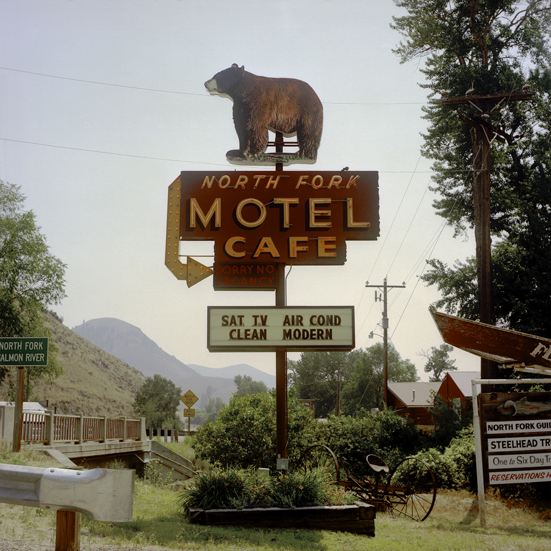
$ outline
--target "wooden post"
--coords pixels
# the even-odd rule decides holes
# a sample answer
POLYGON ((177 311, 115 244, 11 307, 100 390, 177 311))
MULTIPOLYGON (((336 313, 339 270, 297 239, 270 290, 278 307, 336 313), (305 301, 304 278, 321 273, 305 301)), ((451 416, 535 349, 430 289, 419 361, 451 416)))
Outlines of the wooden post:
MULTIPOLYGON (((490 165, 491 145, 485 128, 480 125, 471 129, 473 144, 473 167, 474 171, 473 192, 477 270, 479 297, 479 315, 481 323, 494 324, 493 288, 491 262, 491 219, 490 208, 491 200, 490 165)), ((481 379, 494 379, 499 377, 498 364, 482 357, 481 362, 481 379)), ((484 112, 489 116, 490 105, 484 105, 484 112)), ((490 387, 484 386, 483 391, 491 391, 490 387)))
MULTIPOLYGON (((276 351, 276 458, 287 459, 287 353, 286 349, 281 349, 276 351)), ((276 295, 275 306, 286 306, 286 295, 285 264, 278 263, 278 283, 276 289, 276 295)), ((276 130, 275 145, 276 153, 283 153, 283 133, 276 130)), ((275 168, 277 172, 283 170, 283 162, 276 162, 275 168)))
MULTIPOLYGON (((286 349, 281 349, 276 351, 276 458, 287 458, 287 368, 286 364, 287 358, 287 353, 286 349)), ((276 290, 276 306, 286 306, 286 297, 285 264, 278 264, 278 284, 276 290)))
POLYGON ((80 551, 81 514, 80 512, 65 510, 57 510, 56 531, 56 538, 55 551, 80 551))
POLYGON ((55 415, 54 411, 50 411, 46 421, 46 431, 45 440, 47 445, 52 445, 54 441, 55 437, 55 415))
MULTIPOLYGON (((387 297, 388 289, 399 288, 405 288, 405 282, 401 285, 387 285, 387 279, 385 276, 383 286, 383 316, 382 320, 383 334, 383 399, 385 406, 387 405, 388 393, 388 331, 389 325, 387 301, 387 297)), ((365 287, 371 287, 380 288, 380 285, 370 285, 367 281, 365 287)), ((375 292, 375 301, 381 301, 381 297, 377 298, 377 292, 375 292)))
MULTIPOLYGON (((497 134, 497 129, 491 125, 492 106, 510 102, 532 100, 532 92, 526 92, 500 93, 487 95, 455 97, 442 100, 442 104, 447 106, 472 105, 477 108, 477 113, 467 116, 459 114, 460 119, 471 126, 471 135, 473 143, 473 169, 474 173, 473 192, 478 289, 479 295, 479 315, 481 323, 494 324, 493 284, 492 280, 491 263, 490 196, 491 190, 490 176, 491 170, 490 162, 491 148, 490 138, 497 134)), ((500 377, 497 363, 481 358, 481 379, 496 379, 500 377)), ((486 392, 491 391, 491 387, 484 385, 481 391, 486 392)))
POLYGON ((25 377, 25 366, 18 366, 17 387, 17 391, 15 404, 14 421, 13 441, 12 448, 12 452, 19 452, 21 448, 21 444, 23 425, 23 405, 24 399, 25 377))
POLYGON ((384 293, 383 312, 383 317, 382 321, 383 325, 383 339, 384 343, 383 356, 383 398, 385 406, 388 406, 388 328, 389 324, 388 320, 387 297, 387 279, 385 276, 383 289, 384 293))
POLYGON ((107 416, 104 416, 102 422, 101 421, 100 436, 100 441, 102 442, 106 442, 107 440, 107 416))
POLYGON ((82 444, 84 440, 83 435, 84 437, 84 418, 83 414, 80 414, 78 419, 77 420, 77 424, 76 437, 78 444, 82 444))

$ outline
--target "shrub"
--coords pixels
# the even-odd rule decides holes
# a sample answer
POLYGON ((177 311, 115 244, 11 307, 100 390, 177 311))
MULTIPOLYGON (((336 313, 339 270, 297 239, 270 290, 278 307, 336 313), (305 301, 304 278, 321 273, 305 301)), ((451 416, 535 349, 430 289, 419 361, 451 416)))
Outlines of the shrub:
MULTIPOLYGON (((210 422, 201 428, 195 438, 194 445, 196 457, 209 460, 211 464, 217 463, 224 467, 234 466, 243 468, 252 467, 266 467, 274 469, 276 461, 276 408, 275 391, 242 396, 233 395, 229 404, 221 409, 216 422, 210 422)), ((291 389, 288 398, 288 420, 287 427, 288 455, 290 466, 295 465, 303 449, 317 440, 320 429, 319 425, 312 417, 310 411, 294 398, 294 393, 291 389)))
POLYGON ((270 501, 273 506, 294 508, 311 506, 340 505, 354 503, 355 497, 347 494, 344 489, 333 484, 328 473, 323 469, 312 469, 311 471, 282 473, 270 478, 269 493, 270 501))
POLYGON ((373 454, 379 456, 392 468, 396 464, 407 456, 416 454, 422 447, 424 440, 422 433, 409 421, 399 416, 391 410, 384 410, 377 415, 367 414, 361 418, 346 416, 330 417, 323 428, 323 443, 333 450, 339 459, 339 464, 344 465, 351 475, 359 478, 373 474, 366 461, 366 455, 373 454))
POLYGON ((476 461, 475 456, 474 433, 472 426, 461 430, 456 438, 451 441, 449 446, 442 452, 435 448, 431 448, 420 452, 415 456, 425 462, 432 470, 436 478, 437 486, 443 489, 466 489, 472 492, 476 492, 476 461))
POLYGON ((338 505, 354 503, 355 497, 346 493, 344 489, 333 485, 327 473, 319 468, 306 472, 281 472, 269 478, 258 474, 254 469, 216 468, 211 471, 197 474, 192 487, 182 492, 181 502, 186 512, 191 508, 209 509, 228 508, 240 509, 255 507, 274 507, 291 508, 313 506, 338 505))
POLYGON ((230 508, 241 509, 248 506, 267 506, 266 496, 267 490, 260 478, 253 470, 245 471, 233 468, 220 469, 216 468, 210 471, 199 473, 194 477, 194 482, 192 487, 183 491, 181 501, 186 512, 190 508, 210 509, 217 508, 230 508))
POLYGON ((147 462, 144 468, 144 479, 150 484, 154 486, 160 486, 164 484, 165 480, 162 474, 161 470, 161 466, 157 460, 153 460, 148 462, 147 462))

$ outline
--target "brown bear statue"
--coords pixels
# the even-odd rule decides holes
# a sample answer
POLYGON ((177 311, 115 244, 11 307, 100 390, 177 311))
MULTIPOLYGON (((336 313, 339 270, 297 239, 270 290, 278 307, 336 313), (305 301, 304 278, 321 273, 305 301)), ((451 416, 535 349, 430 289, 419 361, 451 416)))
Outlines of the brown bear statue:
POLYGON ((321 102, 311 86, 300 80, 288 78, 270 78, 255 75, 234 63, 230 68, 221 71, 204 84, 210 94, 228 97, 233 101, 233 116, 235 127, 239 140, 239 150, 228 151, 226 157, 231 162, 261 162, 266 159, 265 153, 268 143, 268 129, 281 132, 286 138, 296 134, 299 148, 298 153, 293 156, 295 161, 307 163, 315 163, 321 139, 323 120, 323 108, 321 102))

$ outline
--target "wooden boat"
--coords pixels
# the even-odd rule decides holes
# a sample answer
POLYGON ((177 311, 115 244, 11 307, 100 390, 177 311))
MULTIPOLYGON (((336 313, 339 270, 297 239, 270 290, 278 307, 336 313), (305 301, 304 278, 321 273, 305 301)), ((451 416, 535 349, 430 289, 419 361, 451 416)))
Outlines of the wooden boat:
POLYGON ((483 323, 438 312, 431 306, 430 311, 444 341, 448 344, 484 358, 501 364, 505 367, 513 367, 518 370, 534 373, 551 374, 551 340, 546 338, 510 330, 483 323))

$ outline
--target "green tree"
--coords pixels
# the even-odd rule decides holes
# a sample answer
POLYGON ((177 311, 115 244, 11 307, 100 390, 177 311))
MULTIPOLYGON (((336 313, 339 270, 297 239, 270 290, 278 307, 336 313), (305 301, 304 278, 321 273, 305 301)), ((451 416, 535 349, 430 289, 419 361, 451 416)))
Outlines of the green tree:
POLYGON ((214 397, 209 397, 204 409, 195 409, 195 416, 193 420, 194 424, 200 425, 204 425, 209 421, 216 421, 217 418, 220 411, 225 405, 225 404, 220 397, 212 398, 214 397))
POLYGON ((429 379, 430 382, 440 382, 444 373, 447 371, 454 371, 458 369, 455 365, 455 361, 449 357, 449 353, 453 351, 453 347, 447 344, 443 344, 439 347, 431 347, 430 351, 424 351, 420 354, 428 360, 424 367, 424 371, 427 373, 432 373, 429 379))
POLYGON ((174 383, 158 374, 154 374, 154 377, 148 377, 137 392, 133 403, 133 407, 136 415, 146 418, 146 426, 153 429, 170 428, 179 428, 179 423, 177 413, 177 409, 179 405, 182 392, 181 388, 176 387, 174 383))
MULTIPOLYGON (((492 252, 495 312, 496 322, 512 328, 551 337, 551 319, 547 314, 551 305, 551 279, 548 274, 551 263, 551 101, 550 41, 551 7, 548 0, 396 0, 396 4, 407 11, 406 15, 394 18, 393 27, 404 37, 396 51, 402 62, 425 57, 425 64, 421 68, 426 80, 421 86, 429 90, 431 99, 447 94, 453 97, 465 96, 468 89, 476 95, 518 92, 529 82, 533 93, 532 101, 503 102, 495 106, 490 118, 479 118, 491 140, 491 228, 494 246, 492 252)), ((439 215, 443 216, 459 235, 474 224, 474 206, 472 192, 473 143, 468 119, 478 115, 474 106, 466 104, 451 108, 433 101, 424 109, 428 127, 424 137, 423 155, 433 160, 434 188, 441 196, 434 204, 439 215)), ((437 306, 472 319, 478 318, 475 260, 469 259, 450 268, 437 260, 430 261, 431 270, 422 278, 430 284, 437 285, 444 296, 437 306)))
POLYGON ((359 351, 353 351, 349 353, 343 352, 303 352, 298 361, 288 360, 287 365, 289 382, 296 389, 298 399, 315 399, 315 416, 325 418, 329 414, 335 412, 338 389, 343 387, 353 370, 355 360, 360 353, 359 351))
MULTIPOLYGON (((222 408, 215 422, 208 423, 201 428, 195 438, 194 450, 199 458, 208 459, 211 463, 218 462, 224 467, 230 466, 247 467, 264 467, 275 468, 276 458, 276 403, 275 390, 267 392, 239 396, 235 393, 226 407, 222 408)), ((320 426, 311 415, 310 411, 295 399, 295 391, 291 389, 288 396, 287 447, 290 465, 294 466, 304 449, 317 441, 321 430, 320 426)))
MULTIPOLYGON (((19 187, 0 180, 0 335, 4 337, 52 337, 44 317, 44 310, 49 305, 59 303, 65 296, 65 284, 64 277, 66 266, 49 252, 45 237, 41 234, 33 212, 24 210, 25 197, 19 187)), ((48 366, 29 369, 30 379, 41 377, 51 381, 63 371, 56 359, 57 347, 50 341, 49 360, 48 366)), ((0 383, 11 370, 0 366, 0 383)))
MULTIPOLYGON (((343 414, 354 415, 362 409, 383 408, 384 404, 384 376, 383 372, 384 364, 384 346, 380 342, 365 350, 360 350, 353 365, 353 372, 343 387, 341 395, 343 414)), ((414 382, 419 379, 415 366, 409 359, 403 360, 393 345, 389 342, 388 351, 388 382, 414 382)))
POLYGON ((238 375, 234 377, 234 382, 237 388, 237 395, 242 396, 249 394, 262 393, 268 392, 268 389, 265 383, 261 381, 254 381, 251 376, 243 375, 245 376, 238 375))

